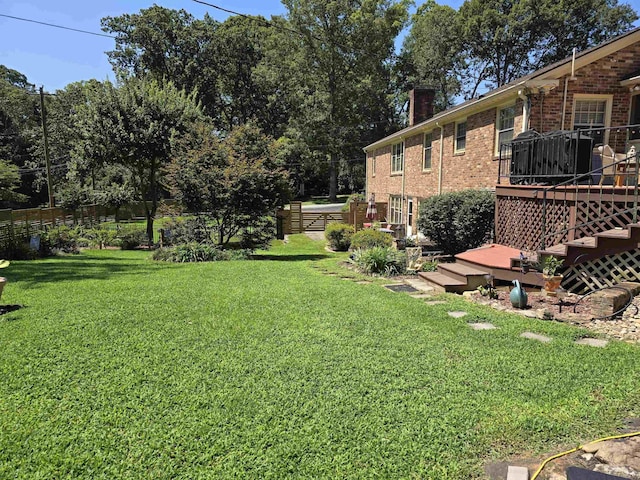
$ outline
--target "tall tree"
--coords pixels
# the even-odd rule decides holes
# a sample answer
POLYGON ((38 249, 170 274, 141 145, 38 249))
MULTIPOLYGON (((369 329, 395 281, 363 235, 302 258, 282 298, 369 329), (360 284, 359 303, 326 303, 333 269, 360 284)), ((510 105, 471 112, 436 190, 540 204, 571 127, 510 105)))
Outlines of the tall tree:
POLYGON ((464 59, 462 55, 463 45, 459 19, 456 10, 448 6, 438 4, 433 0, 427 0, 412 17, 412 24, 410 33, 405 39, 401 55, 401 59, 406 75, 403 87, 406 92, 410 85, 426 85, 434 88, 436 93, 434 108, 436 112, 444 110, 453 105, 456 96, 460 94, 461 88, 460 72, 464 67, 464 59))
POLYGON ((31 186, 27 184, 22 184, 18 168, 28 166, 33 156, 32 151, 34 143, 34 130, 39 127, 39 115, 35 93, 35 86, 28 81, 26 76, 15 70, 0 65, 0 177, 0 198, 5 206, 11 206, 13 202, 27 200, 26 194, 31 194, 31 186))
POLYGON ((636 12, 627 4, 612 0, 466 0, 457 12, 432 0, 427 0, 412 18, 412 28, 404 43, 400 76, 406 82, 428 83, 438 88, 437 105, 440 109, 451 100, 443 102, 449 95, 462 95, 467 99, 475 97, 487 89, 496 88, 526 74, 569 56, 573 48, 584 50, 630 29, 637 18, 636 12))
POLYGON ((187 132, 202 115, 194 95, 177 89, 171 82, 162 84, 155 80, 133 78, 124 79, 118 87, 106 81, 102 88, 95 90, 87 103, 78 112, 81 140, 76 151, 77 155, 98 165, 113 163, 123 165, 129 172, 138 196, 146 204, 147 232, 149 242, 153 243, 153 224, 161 188, 163 166, 169 163, 171 157, 172 137, 187 132))
POLYGON ((323 152, 329 160, 329 196, 335 200, 338 186, 338 164, 340 158, 351 160, 361 157, 360 147, 389 127, 393 114, 390 87, 390 64, 393 57, 395 39, 407 20, 408 0, 282 0, 287 8, 290 27, 299 33, 298 45, 290 45, 288 65, 299 84, 298 97, 301 107, 294 115, 292 125, 303 132, 309 146, 323 152))
POLYGON ((469 98, 476 96, 482 86, 493 88, 503 85, 529 72, 570 55, 572 48, 585 49, 632 28, 633 23, 638 17, 631 7, 625 4, 619 5, 617 0, 466 0, 459 11, 468 67, 464 75, 472 81, 466 82, 465 94, 469 98))

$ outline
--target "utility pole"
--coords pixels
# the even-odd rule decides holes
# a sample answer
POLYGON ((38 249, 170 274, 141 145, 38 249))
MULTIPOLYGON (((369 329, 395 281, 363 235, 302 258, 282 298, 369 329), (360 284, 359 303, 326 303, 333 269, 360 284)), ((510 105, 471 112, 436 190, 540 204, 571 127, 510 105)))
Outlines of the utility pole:
POLYGON ((50 159, 49 154, 48 139, 46 121, 46 114, 45 110, 44 99, 43 86, 41 86, 39 90, 40 97, 41 115, 42 126, 44 141, 44 150, 46 167, 47 183, 49 203, 49 207, 52 208, 54 207, 54 201, 52 184, 50 159))

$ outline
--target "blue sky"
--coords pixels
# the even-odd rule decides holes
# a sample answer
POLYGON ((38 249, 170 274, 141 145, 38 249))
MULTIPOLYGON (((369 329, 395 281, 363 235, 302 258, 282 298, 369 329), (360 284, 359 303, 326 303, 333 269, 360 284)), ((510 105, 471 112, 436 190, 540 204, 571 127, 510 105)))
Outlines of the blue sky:
MULTIPOLYGON (((0 63, 27 75, 29 81, 50 91, 62 88, 71 82, 95 78, 99 80, 113 79, 111 67, 104 52, 114 49, 114 39, 83 34, 11 19, 0 16, 0 63)), ((227 18, 228 14, 189 0, 160 0, 154 1, 132 0, 26 0, 22 1, 0 0, 0 14, 25 18, 100 33, 100 18, 107 16, 116 16, 125 13, 135 13, 156 3, 168 8, 185 9, 197 18, 202 18, 207 11, 213 18, 222 21, 227 18)), ((272 15, 284 14, 286 10, 279 0, 210 0, 209 2, 231 10, 253 15, 262 15, 268 18, 272 15)), ((640 0, 626 0, 636 11, 640 11, 640 0)), ((463 0, 450 0, 442 2, 458 8, 463 0)), ((421 4, 422 0, 416 0, 416 4, 421 4)))

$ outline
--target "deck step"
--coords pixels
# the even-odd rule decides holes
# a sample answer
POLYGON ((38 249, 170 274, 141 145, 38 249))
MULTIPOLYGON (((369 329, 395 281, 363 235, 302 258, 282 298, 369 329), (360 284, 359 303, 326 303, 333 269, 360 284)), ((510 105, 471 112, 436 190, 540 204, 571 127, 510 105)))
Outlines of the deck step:
POLYGON ((568 247, 589 248, 597 248, 598 241, 596 237, 585 237, 567 242, 564 242, 564 245, 568 247))
POLYGON ((458 263, 440 263, 438 266, 438 270, 442 273, 446 275, 450 275, 456 277, 461 281, 463 281, 468 277, 479 276, 483 277, 489 273, 487 271, 458 263))
POLYGON ((559 244, 547 248, 539 253, 542 255, 566 256, 567 252, 567 246, 564 244, 559 244))
POLYGON ((452 292, 463 292, 467 286, 467 283, 456 279, 438 272, 420 272, 418 276, 441 291, 452 292))
POLYGON ((630 229, 617 228, 601 232, 595 234, 595 237, 602 238, 627 239, 630 239, 631 235, 630 229))

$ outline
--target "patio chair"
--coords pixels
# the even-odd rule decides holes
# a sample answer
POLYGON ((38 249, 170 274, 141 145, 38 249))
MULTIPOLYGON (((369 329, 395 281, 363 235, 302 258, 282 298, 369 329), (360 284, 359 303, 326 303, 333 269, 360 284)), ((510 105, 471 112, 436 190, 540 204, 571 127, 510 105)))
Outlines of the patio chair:
POLYGON ((604 145, 597 148, 601 156, 603 169, 599 184, 603 185, 605 177, 613 177, 613 186, 623 186, 628 183, 628 178, 634 178, 637 182, 638 174, 638 167, 635 148, 633 145, 630 149, 628 153, 617 153, 608 145, 604 145))

